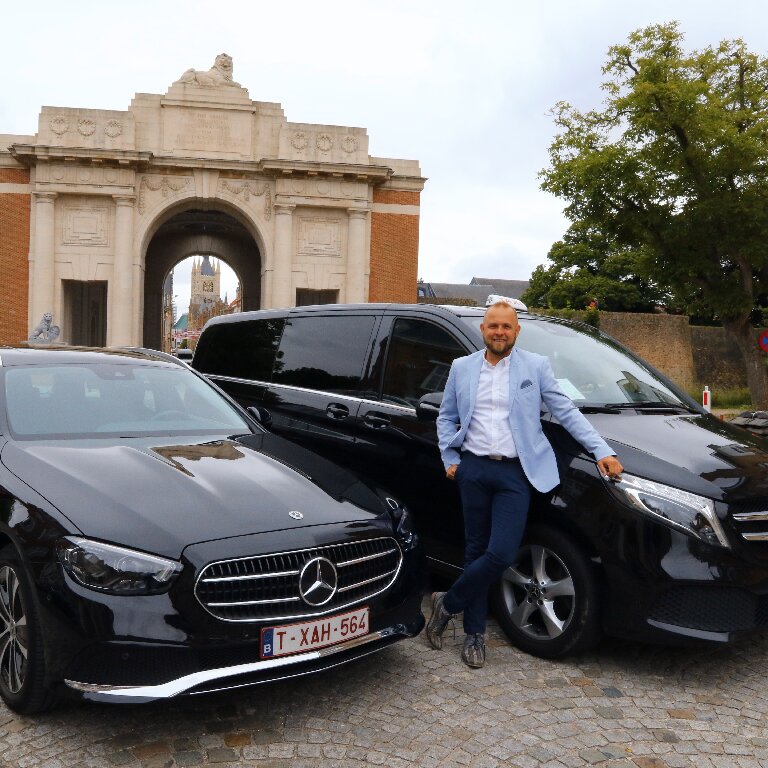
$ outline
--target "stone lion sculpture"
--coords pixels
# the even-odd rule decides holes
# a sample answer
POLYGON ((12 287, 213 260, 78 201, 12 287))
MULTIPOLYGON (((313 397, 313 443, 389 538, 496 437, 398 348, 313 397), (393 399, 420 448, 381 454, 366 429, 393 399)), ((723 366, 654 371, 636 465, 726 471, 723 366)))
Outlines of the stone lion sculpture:
POLYGON ((60 331, 59 326, 53 324, 53 314, 47 311, 43 316, 41 321, 32 331, 29 336, 29 340, 48 341, 52 341, 59 337, 60 331))
POLYGON ((198 85, 206 87, 227 86, 231 86, 240 87, 240 84, 233 80, 233 61, 231 57, 225 53, 216 56, 214 64, 208 71, 196 70, 192 68, 186 70, 177 82, 181 83, 198 85))

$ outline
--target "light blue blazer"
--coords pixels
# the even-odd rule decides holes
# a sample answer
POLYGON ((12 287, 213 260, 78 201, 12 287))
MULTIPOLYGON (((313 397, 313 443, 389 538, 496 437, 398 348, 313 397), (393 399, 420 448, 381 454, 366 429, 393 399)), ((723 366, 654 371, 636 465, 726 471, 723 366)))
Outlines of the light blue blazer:
MULTIPOLYGON (((598 460, 614 453, 557 383, 548 359, 541 355, 515 348, 511 352, 509 379, 509 422, 522 467, 532 486, 540 492, 548 492, 560 482, 554 452, 542 429, 540 415, 542 401, 550 412, 573 437, 598 460)), ((474 408, 485 349, 456 360, 451 367, 437 421, 437 430, 441 457, 446 468, 461 461, 460 451, 474 408)))

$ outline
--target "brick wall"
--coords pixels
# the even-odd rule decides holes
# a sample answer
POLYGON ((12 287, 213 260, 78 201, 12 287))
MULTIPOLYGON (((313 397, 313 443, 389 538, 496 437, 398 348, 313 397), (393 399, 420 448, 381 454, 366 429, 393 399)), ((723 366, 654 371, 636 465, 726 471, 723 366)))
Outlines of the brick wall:
MULTIPOLYGON (((690 326, 693 351, 693 361, 696 379, 699 383, 709 385, 712 390, 739 388, 747 387, 747 377, 744 359, 735 344, 727 337, 724 329, 719 327, 690 326)), ((755 329, 755 345, 757 348, 760 331, 755 329)))
POLYGON ((600 330, 612 336, 666 375, 670 379, 684 389, 691 387, 696 380, 696 374, 694 370, 690 328, 687 316, 656 314, 604 312, 600 311, 600 330))
MULTIPOLYGON (((14 344, 26 338, 28 334, 28 263, 31 198, 29 194, 4 193, 0 187, 0 273, 4 282, 0 307, 0 344, 14 344)), ((0 184, 30 184, 29 170, 24 169, 0 168, 0 184)))
MULTIPOLYGON (((369 302, 416 302, 416 288, 418 269, 419 215, 390 212, 385 213, 374 210, 371 214, 371 239, 369 297, 369 302)), ((373 202, 394 205, 419 205, 420 192, 374 189, 373 202)))

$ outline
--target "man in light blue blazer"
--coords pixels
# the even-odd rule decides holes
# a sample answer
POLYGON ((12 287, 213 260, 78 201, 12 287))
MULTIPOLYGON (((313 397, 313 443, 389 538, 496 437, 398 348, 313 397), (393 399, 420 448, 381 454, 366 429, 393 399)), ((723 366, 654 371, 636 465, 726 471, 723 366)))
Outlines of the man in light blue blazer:
POLYGON ((520 327, 515 309, 507 302, 498 302, 487 309, 481 329, 486 349, 453 361, 437 421, 439 445, 447 477, 458 482, 465 524, 465 570, 448 592, 432 594, 432 613, 425 630, 431 646, 442 648, 442 635, 449 620, 463 610, 465 639, 461 658, 471 667, 482 667, 485 660, 485 633, 488 589, 513 562, 523 536, 532 490, 548 492, 560 482, 554 451, 542 430, 540 416, 542 403, 586 450, 593 454, 603 475, 618 479, 623 468, 614 453, 558 385, 547 357, 515 348, 520 327))

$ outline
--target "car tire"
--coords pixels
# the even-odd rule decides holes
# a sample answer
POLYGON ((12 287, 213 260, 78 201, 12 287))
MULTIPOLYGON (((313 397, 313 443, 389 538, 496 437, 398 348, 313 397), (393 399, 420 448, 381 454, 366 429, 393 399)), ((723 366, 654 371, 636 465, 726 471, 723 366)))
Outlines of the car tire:
POLYGON ((493 588, 491 596, 492 609, 501 627, 515 646, 532 655, 550 659, 559 658, 589 649, 598 642, 601 632, 599 608, 599 593, 595 568, 579 545, 563 532, 548 526, 534 525, 529 528, 515 561, 505 572, 502 578, 493 588))
POLYGON ((45 686, 46 671, 40 627, 27 573, 14 547, 8 545, 0 550, 0 697, 10 709, 18 713, 28 715, 39 713, 51 708, 55 704, 57 697, 53 691, 45 686))

